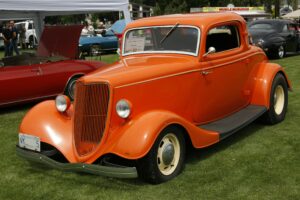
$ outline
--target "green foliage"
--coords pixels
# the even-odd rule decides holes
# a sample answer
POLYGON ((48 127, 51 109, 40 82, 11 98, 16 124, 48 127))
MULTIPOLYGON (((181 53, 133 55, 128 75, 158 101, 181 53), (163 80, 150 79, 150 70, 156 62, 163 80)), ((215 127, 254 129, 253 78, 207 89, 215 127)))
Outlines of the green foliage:
POLYGON ((173 0, 171 1, 161 1, 157 2, 155 7, 154 8, 154 15, 170 14, 177 13, 184 13, 189 12, 189 7, 186 1, 184 0, 173 0))
POLYGON ((173 1, 169 4, 166 6, 165 10, 165 14, 180 13, 185 13, 189 11, 188 8, 187 4, 185 0, 175 0, 173 1))

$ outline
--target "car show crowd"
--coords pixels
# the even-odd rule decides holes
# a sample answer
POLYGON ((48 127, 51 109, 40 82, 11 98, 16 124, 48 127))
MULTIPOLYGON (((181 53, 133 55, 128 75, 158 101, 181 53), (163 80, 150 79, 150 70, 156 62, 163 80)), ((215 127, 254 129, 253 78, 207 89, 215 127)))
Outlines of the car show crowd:
MULTIPOLYGON (((14 21, 13 20, 6 22, 4 27, 0 28, 2 29, 2 36, 4 43, 5 54, 4 57, 13 56, 13 52, 15 52, 17 56, 18 54, 19 56, 18 43, 18 36, 19 32, 15 26, 14 21)), ((25 34, 20 34, 20 40, 22 40, 22 36, 25 34)))

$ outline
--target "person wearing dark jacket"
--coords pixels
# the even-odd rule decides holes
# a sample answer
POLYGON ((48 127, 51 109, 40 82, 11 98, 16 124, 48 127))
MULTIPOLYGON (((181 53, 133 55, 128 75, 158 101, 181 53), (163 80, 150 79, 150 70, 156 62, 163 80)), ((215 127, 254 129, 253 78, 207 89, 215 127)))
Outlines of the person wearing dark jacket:
POLYGON ((14 52, 15 50, 17 56, 18 54, 19 56, 18 45, 18 41, 17 43, 18 37, 18 32, 16 27, 15 26, 14 21, 10 21, 10 25, 12 28, 11 27, 12 35, 12 48, 14 52))
POLYGON ((12 56, 12 28, 9 23, 6 23, 6 25, 3 29, 2 36, 4 41, 5 53, 5 57, 12 56))

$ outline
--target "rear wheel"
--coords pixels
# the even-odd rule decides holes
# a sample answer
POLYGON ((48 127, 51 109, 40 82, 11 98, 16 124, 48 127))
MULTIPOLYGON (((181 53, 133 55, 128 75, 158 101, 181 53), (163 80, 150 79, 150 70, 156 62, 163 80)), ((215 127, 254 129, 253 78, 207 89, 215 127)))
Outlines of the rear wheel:
POLYGON ((34 48, 37 44, 37 40, 34 36, 30 36, 29 40, 29 44, 30 48, 34 48))
POLYGON ((185 157, 185 140, 183 134, 181 130, 175 127, 168 127, 161 132, 151 149, 146 156, 139 160, 138 161, 138 165, 137 167, 140 178, 141 177, 147 181, 156 184, 164 182, 169 180, 175 177, 183 170, 185 157))
POLYGON ((271 90, 270 99, 270 107, 268 111, 263 115, 263 121, 269 124, 275 124, 280 122, 284 120, 287 111, 288 99, 288 89, 286 80, 283 75, 279 73, 275 77, 273 81, 271 90))

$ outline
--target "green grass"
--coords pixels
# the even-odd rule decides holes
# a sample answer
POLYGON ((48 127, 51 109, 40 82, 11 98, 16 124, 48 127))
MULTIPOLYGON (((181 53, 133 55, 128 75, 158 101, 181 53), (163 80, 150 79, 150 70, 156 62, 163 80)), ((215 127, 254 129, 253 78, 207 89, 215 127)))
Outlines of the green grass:
MULTIPOLYGON (((207 200, 226 199, 267 199, 279 199, 300 199, 300 125, 300 56, 294 56, 279 60, 272 61, 283 65, 293 84, 293 92, 289 93, 289 104, 287 116, 285 121, 275 126, 266 126, 255 123, 245 128, 234 135, 214 146, 200 150, 192 150, 188 156, 186 167, 182 174, 171 181, 158 185, 151 185, 143 182, 138 179, 128 180, 109 178, 91 175, 74 173, 68 173, 36 166, 16 156, 15 151, 15 145, 18 139, 18 127, 23 117, 33 104, 4 109, 0 110, 0 199, 52 199, 155 199, 203 199, 207 200)), ((118 56, 110 55, 102 56, 103 61, 112 62, 116 60, 118 56)))

